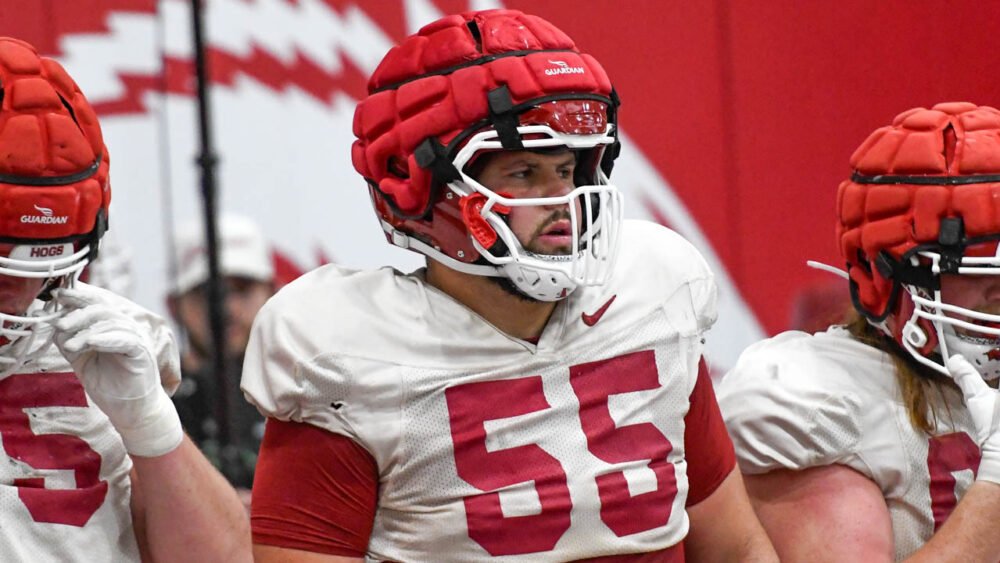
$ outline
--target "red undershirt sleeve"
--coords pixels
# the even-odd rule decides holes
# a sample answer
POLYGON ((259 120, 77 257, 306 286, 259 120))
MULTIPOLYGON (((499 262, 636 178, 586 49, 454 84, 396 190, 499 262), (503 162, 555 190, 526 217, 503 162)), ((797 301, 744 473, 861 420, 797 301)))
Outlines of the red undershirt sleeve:
POLYGON ((376 462, 367 451, 351 439, 305 423, 287 422, 268 418, 256 468, 252 495, 251 524, 254 543, 334 555, 361 557, 365 555, 373 525, 378 493, 378 472, 376 462))
POLYGON ((735 467, 736 460, 734 448, 723 421, 704 359, 699 361, 699 371, 697 381, 690 397, 690 408, 685 418, 685 434, 684 438, 689 486, 686 506, 693 506, 710 496, 735 467))

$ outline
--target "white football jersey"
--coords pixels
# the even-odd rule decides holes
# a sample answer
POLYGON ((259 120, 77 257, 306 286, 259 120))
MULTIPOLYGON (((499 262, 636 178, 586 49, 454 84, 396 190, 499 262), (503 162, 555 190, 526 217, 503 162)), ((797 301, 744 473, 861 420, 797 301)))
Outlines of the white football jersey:
POLYGON ((790 331, 750 346, 717 388, 718 400, 735 447, 742 472, 755 475, 782 468, 794 470, 843 463, 871 479, 880 487, 891 514, 897 560, 904 558, 927 542, 974 480, 980 457, 971 420, 958 390, 943 388, 934 434, 930 437, 912 427, 896 381, 895 367, 889 354, 853 339, 843 327, 835 327, 816 335, 790 331))
POLYGON ((711 273, 698 253, 675 233, 657 225, 629 221, 624 225, 621 255, 613 279, 603 287, 582 288, 558 304, 537 345, 510 337, 423 280, 421 272, 407 276, 389 269, 361 273, 327 265, 286 286, 257 316, 245 361, 242 389, 266 416, 308 423, 354 439, 372 454, 380 469, 378 506, 368 550, 369 560, 426 561, 563 561, 613 554, 653 552, 678 544, 687 533, 684 424, 702 350, 702 333, 714 322, 716 290, 711 273))
MULTIPOLYGON (((91 402, 77 376, 51 340, 52 326, 40 323, 32 331, 36 334, 18 340, 2 353, 9 356, 21 355, 21 366, 0 377, 0 562, 140 561, 130 508, 132 464, 119 435, 103 412, 91 402)), ((164 388, 171 393, 180 381, 178 352, 171 332, 164 319, 109 291, 78 283, 79 287, 101 293, 104 299, 139 322, 151 339, 164 388)))
POLYGON ((103 413, 89 399, 73 370, 54 345, 43 335, 52 329, 45 325, 34 328, 39 334, 24 364, 11 375, 0 378, 0 515, 0 561, 53 561, 139 561, 139 556, 130 511, 131 463, 119 436, 103 413))

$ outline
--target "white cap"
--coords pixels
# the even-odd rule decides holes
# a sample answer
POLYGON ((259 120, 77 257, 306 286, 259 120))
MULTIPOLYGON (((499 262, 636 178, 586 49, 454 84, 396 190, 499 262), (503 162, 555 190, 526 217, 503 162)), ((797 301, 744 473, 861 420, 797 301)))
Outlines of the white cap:
MULTIPOLYGON (((272 281, 274 273, 270 248, 256 223, 246 217, 231 215, 223 215, 218 220, 220 264, 220 275, 244 277, 261 281, 272 281)), ((176 231, 174 237, 174 249, 176 257, 175 270, 170 290, 173 295, 184 293, 208 280, 208 265, 203 224, 199 221, 185 224, 176 231)))

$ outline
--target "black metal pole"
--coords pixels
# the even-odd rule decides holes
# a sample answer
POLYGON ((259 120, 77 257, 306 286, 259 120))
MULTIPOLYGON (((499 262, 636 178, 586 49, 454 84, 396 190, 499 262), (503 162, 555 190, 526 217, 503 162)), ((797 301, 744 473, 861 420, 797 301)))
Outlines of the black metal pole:
POLYGON ((192 0, 192 13, 200 150, 196 160, 200 170, 204 217, 206 248, 208 263, 207 300, 212 346, 212 365, 217 384, 214 400, 214 411, 218 429, 220 471, 228 478, 232 478, 230 455, 232 440, 229 416, 228 394, 230 387, 225 345, 224 290, 220 275, 217 221, 217 193, 215 172, 218 159, 214 151, 212 142, 206 56, 203 29, 202 0, 192 0))

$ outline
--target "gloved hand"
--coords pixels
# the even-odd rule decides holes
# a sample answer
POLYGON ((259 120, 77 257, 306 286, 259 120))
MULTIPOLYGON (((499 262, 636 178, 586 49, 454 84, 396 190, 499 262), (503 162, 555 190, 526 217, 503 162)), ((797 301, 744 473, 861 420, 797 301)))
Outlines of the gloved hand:
POLYGON ((966 404, 978 434, 975 438, 980 446, 982 455, 977 475, 977 480, 985 480, 1000 484, 1000 391, 990 388, 972 364, 961 355, 954 355, 947 361, 946 366, 953 379, 962 391, 966 404))
POLYGON ((107 416, 122 438, 126 449, 130 454, 148 457, 163 455, 175 449, 183 440, 183 430, 175 407, 163 388, 149 329, 124 312, 119 304, 100 291, 81 284, 82 287, 55 290, 53 298, 68 312, 55 322, 54 343, 70 363, 91 399, 107 416))

